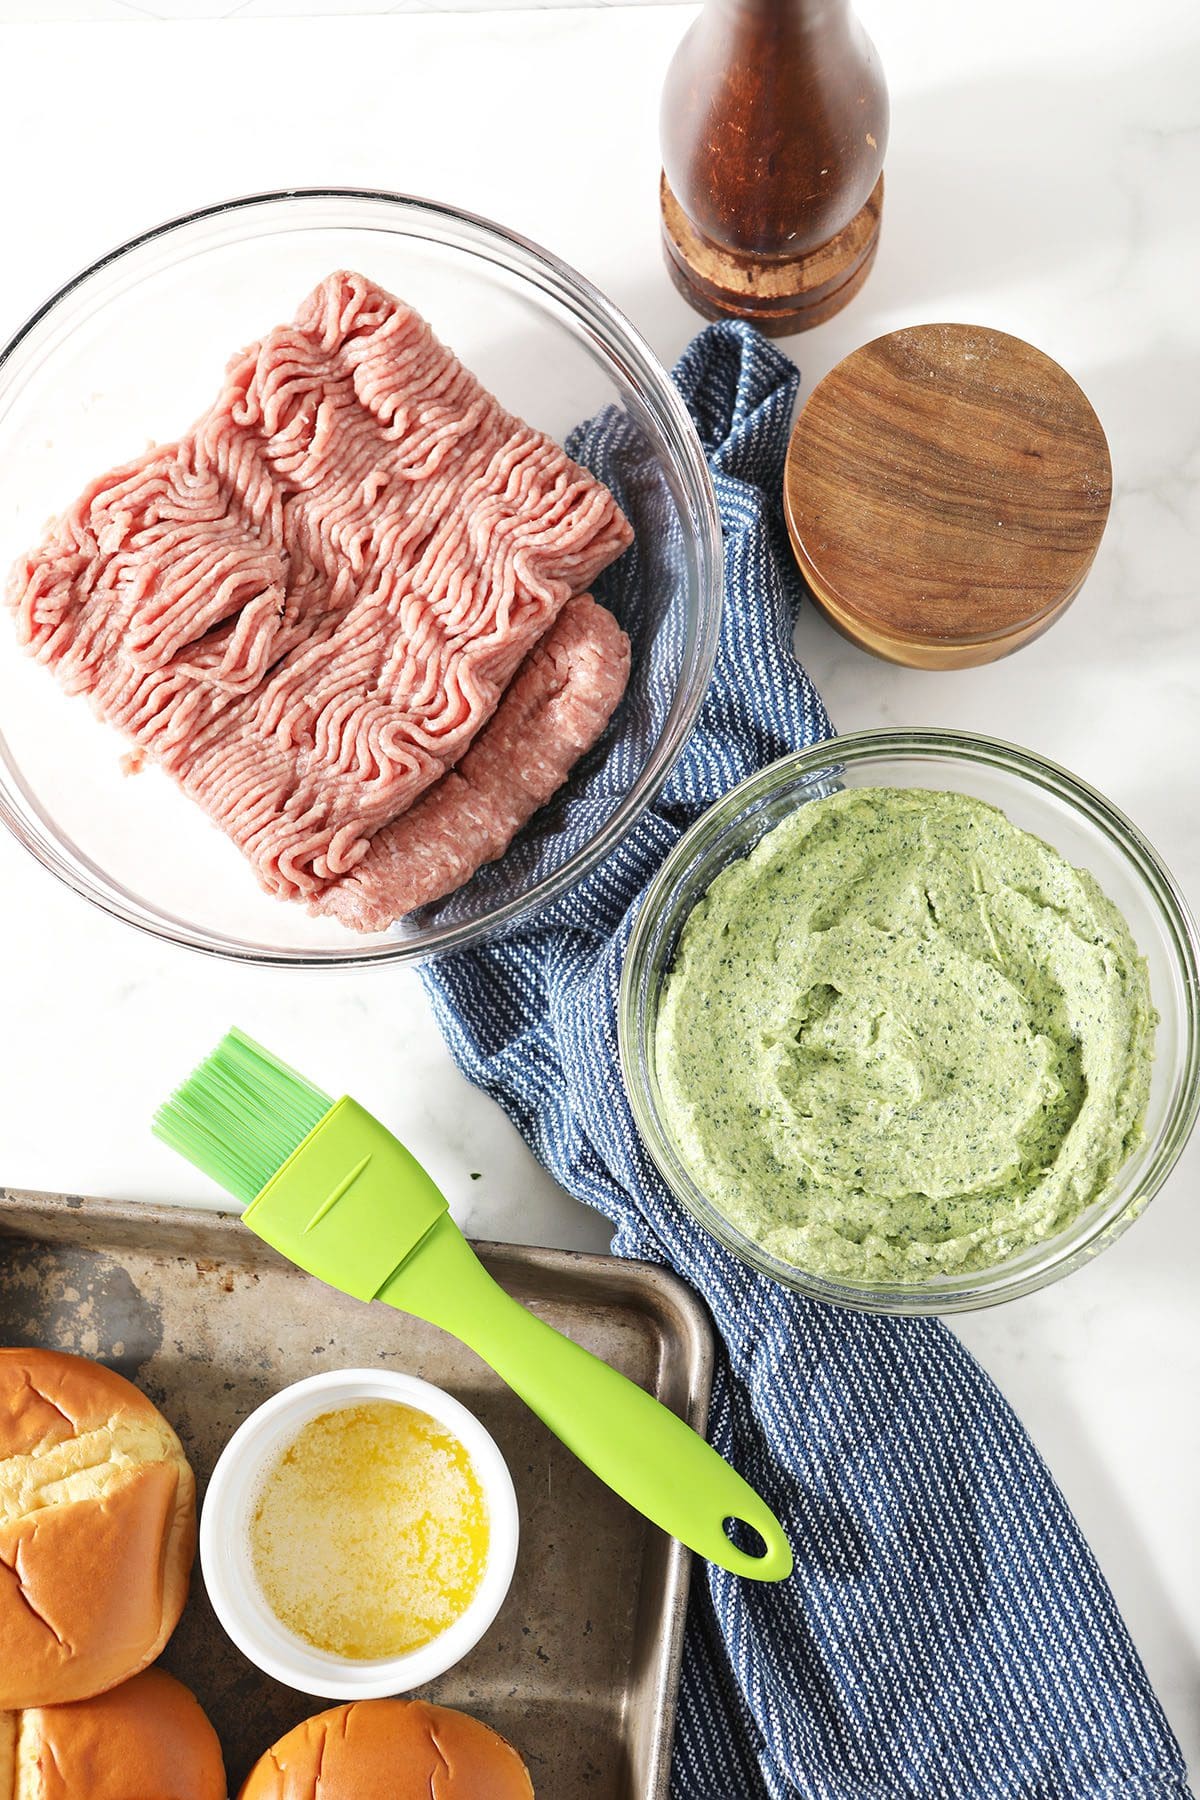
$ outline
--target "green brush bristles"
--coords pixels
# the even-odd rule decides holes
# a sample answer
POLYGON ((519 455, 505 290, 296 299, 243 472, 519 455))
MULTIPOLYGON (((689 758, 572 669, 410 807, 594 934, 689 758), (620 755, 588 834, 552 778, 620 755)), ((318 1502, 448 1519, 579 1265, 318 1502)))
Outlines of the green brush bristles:
POLYGON ((256 1198, 296 1148, 332 1107, 332 1099, 236 1028, 230 1032, 154 1116, 153 1132, 246 1205, 256 1198))

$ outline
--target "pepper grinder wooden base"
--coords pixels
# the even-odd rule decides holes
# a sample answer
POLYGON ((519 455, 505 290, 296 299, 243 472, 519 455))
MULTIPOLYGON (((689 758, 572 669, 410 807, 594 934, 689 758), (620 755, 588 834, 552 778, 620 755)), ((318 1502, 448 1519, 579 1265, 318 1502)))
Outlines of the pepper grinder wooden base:
POLYGON ((736 317, 748 320, 769 336, 788 335, 819 325, 839 312, 856 295, 871 269, 879 240, 884 182, 881 174, 867 202, 843 229, 821 245, 795 257, 740 254, 699 233, 674 196, 664 172, 660 188, 663 240, 668 269, 677 288, 694 308, 710 319, 736 317))

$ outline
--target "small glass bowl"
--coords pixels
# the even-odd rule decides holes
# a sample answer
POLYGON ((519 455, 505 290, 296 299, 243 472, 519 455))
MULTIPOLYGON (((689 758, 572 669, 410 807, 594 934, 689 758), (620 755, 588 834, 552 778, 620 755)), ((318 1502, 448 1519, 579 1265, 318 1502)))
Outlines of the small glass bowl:
POLYGON ((736 787, 698 820, 673 849, 645 896, 624 962, 618 1013, 622 1066, 635 1119, 652 1159, 675 1197, 714 1237, 754 1269, 813 1298, 866 1311, 893 1314, 937 1314, 982 1308, 1044 1287, 1093 1258, 1133 1222, 1160 1188, 1183 1149, 1200 1109, 1200 941, 1185 900, 1154 850, 1131 822, 1095 790, 1040 756, 997 740, 935 730, 887 730, 848 735, 782 759, 736 787), (1144 1140, 1099 1199, 1062 1232, 984 1271, 933 1276, 919 1283, 869 1286, 835 1281, 779 1261, 717 1211, 696 1183, 677 1150, 663 1115, 655 1063, 655 1037, 659 1005, 685 920, 723 867, 746 856, 762 836, 802 805, 843 787, 887 786, 957 791, 998 806, 1017 825, 1043 839, 1074 865, 1089 869, 1124 915, 1149 969, 1152 997, 1160 1014, 1144 1140))
POLYGON ((199 1553, 207 1594, 219 1622, 238 1649, 263 1672, 299 1691, 318 1697, 352 1701, 388 1697, 426 1685, 462 1660, 488 1631, 508 1593, 515 1568, 519 1535, 518 1505, 509 1469, 495 1441, 475 1415, 445 1391, 417 1377, 392 1369, 329 1370, 288 1386, 253 1412, 229 1439, 214 1468, 203 1503, 199 1534, 199 1553), (488 1553, 480 1584, 465 1611, 430 1642, 396 1657, 354 1660, 314 1647, 285 1626, 270 1607, 255 1576, 250 1540, 251 1516, 265 1475, 308 1422, 326 1413, 375 1401, 396 1401, 428 1415, 454 1434, 466 1450, 485 1497, 489 1527, 488 1553))
POLYGON ((632 639, 629 688, 603 740, 507 850, 455 894, 369 936, 265 894, 234 844, 154 765, 132 779, 121 770, 126 742, 18 647, 12 621, 0 606, 0 818, 46 868, 108 913, 178 945, 256 964, 347 967, 417 960, 480 940, 556 897, 611 853, 656 794, 691 729, 713 666, 723 601, 720 521, 703 450, 681 396, 636 329, 587 281, 548 252, 500 226, 444 205, 386 192, 315 189, 252 195, 177 218, 119 247, 65 284, 0 351, 0 592, 8 569, 97 473, 186 428, 214 398, 229 354, 293 315, 304 296, 333 269, 353 267, 411 303, 507 408, 589 458, 572 436, 585 421, 605 420, 605 471, 635 530, 635 546, 594 584, 632 639))

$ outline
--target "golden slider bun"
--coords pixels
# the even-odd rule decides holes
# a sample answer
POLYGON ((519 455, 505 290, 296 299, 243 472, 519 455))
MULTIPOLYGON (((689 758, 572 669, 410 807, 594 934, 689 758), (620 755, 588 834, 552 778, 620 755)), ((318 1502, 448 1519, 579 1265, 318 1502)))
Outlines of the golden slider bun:
POLYGON ((177 1436, 150 1401, 132 1383, 96 1362, 47 1350, 0 1348, 0 1711, 15 1711, 90 1698, 137 1674, 157 1657, 177 1623, 186 1600, 196 1540, 195 1482, 177 1436))
POLYGON ((311 1717, 286 1734, 256 1763, 239 1793, 239 1800, 432 1800, 533 1800, 533 1788, 523 1760, 504 1738, 470 1715, 424 1702, 389 1699, 349 1703, 311 1717))
POLYGON ((226 1800, 227 1787, 221 1748, 214 1729, 189 1689, 161 1669, 151 1668, 98 1697, 59 1706, 0 1715, 0 1800, 226 1800))

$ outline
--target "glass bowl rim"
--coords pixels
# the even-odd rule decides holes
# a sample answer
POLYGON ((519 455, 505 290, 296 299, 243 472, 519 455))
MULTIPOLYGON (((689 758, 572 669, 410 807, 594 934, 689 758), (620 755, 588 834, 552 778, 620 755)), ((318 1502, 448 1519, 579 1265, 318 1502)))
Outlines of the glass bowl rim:
POLYGON ((756 1272, 815 1300, 873 1314, 927 1316, 983 1309, 1040 1290, 1091 1260, 1126 1230, 1160 1190, 1181 1155, 1200 1112, 1200 933, 1182 890, 1149 840, 1121 809, 1071 771, 1036 752, 1003 739, 946 728, 887 728, 837 735, 788 754, 746 778, 706 809, 674 844, 645 891, 624 956, 618 995, 618 1045, 625 1089, 642 1143, 669 1192, 703 1229, 756 1272), (814 1275, 777 1259, 724 1218, 706 1197, 682 1161, 651 1097, 648 987, 662 953, 665 924, 680 882, 703 866, 724 829, 797 780, 843 764, 856 765, 904 753, 930 756, 933 761, 971 761, 1026 780, 1068 803, 1101 831, 1136 869, 1155 900, 1167 926, 1182 988, 1187 1051, 1184 1067, 1176 1074, 1170 1107, 1136 1185, 1115 1214, 1099 1213, 1085 1236, 1019 1274, 1005 1276, 1005 1263, 956 1278, 933 1291, 919 1283, 867 1286, 814 1275))
MULTIPOLYGON (((129 237, 76 272, 51 293, 0 347, 0 393, 12 358, 58 307, 102 272, 149 247, 206 222, 252 214, 256 209, 308 202, 384 204, 416 223, 446 222, 465 233, 467 254, 479 254, 487 245, 499 252, 504 266, 563 305, 654 414, 690 507, 702 578, 685 649, 685 663, 664 729, 641 774, 594 837, 525 893, 472 920, 455 923, 418 938, 387 940, 378 945, 290 949, 247 945, 170 918, 146 902, 143 912, 96 863, 71 846, 75 863, 62 853, 57 828, 49 825, 11 757, 0 725, 0 762, 50 831, 46 838, 31 829, 0 783, 0 821, 47 872, 98 909, 158 940, 223 961, 262 967, 353 969, 380 964, 415 964, 490 938, 546 907, 593 871, 617 847, 658 795, 694 724, 708 686, 717 652, 724 601, 722 532, 714 487, 699 435, 678 389, 641 332, 587 277, 533 239, 472 211, 397 190, 325 185, 257 191, 187 211, 129 237), (95 872, 91 882, 78 866, 95 872)), ((440 242, 435 228, 407 233, 427 241, 440 242)))

